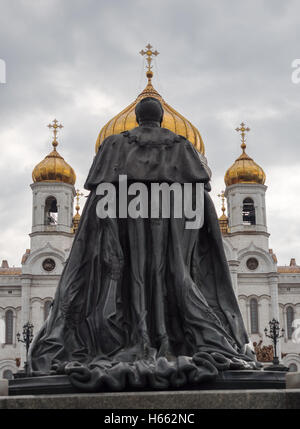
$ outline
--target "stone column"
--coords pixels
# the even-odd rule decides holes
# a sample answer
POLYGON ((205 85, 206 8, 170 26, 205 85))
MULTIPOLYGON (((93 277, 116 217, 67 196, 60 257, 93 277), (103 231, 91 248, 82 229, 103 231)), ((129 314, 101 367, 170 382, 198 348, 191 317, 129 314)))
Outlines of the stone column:
POLYGON ((249 333, 248 331, 247 310, 246 303, 246 299, 243 297, 242 297, 238 299, 238 301, 239 307, 241 312, 245 327, 247 331, 247 333, 249 333))
POLYGON ((0 346, 4 347, 5 341, 5 315, 4 310, 0 317, 0 328, 1 332, 0 339, 0 346))
POLYGON ((251 326, 250 309, 250 304, 249 300, 247 300, 246 307, 246 314, 247 314, 245 322, 247 321, 247 331, 250 338, 251 335, 251 326))
POLYGON ((14 311, 13 316, 13 342, 12 342, 14 347, 16 347, 17 341, 16 337, 17 331, 17 315, 14 311))
POLYGON ((281 327, 282 328, 285 330, 284 341, 286 342, 288 341, 288 337, 287 320, 287 314, 286 307, 284 307, 282 311, 282 321, 283 323, 281 327))

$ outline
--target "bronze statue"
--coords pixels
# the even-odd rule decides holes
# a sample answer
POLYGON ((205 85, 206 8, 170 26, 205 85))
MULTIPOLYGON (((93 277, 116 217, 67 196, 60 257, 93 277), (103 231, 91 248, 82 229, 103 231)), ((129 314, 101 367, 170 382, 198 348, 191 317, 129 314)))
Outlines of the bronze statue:
POLYGON ((203 381, 214 380, 220 371, 231 369, 254 369, 259 367, 254 354, 247 345, 249 341, 233 289, 223 246, 218 220, 209 192, 210 172, 199 154, 188 140, 161 127, 163 112, 160 102, 154 98, 148 97, 137 103, 136 114, 139 126, 130 131, 108 137, 102 144, 90 170, 84 187, 90 191, 70 253, 56 292, 53 308, 31 347, 29 363, 33 374, 68 374, 73 385, 84 391, 92 391, 199 386, 203 381), (140 182, 149 190, 153 183, 176 183, 183 187, 185 183, 192 184, 195 205, 195 184, 204 183, 202 206, 204 217, 198 228, 186 228, 186 215, 179 218, 172 214, 175 196, 171 202, 171 217, 144 217, 132 218, 118 215, 101 219, 97 215, 97 205, 103 196, 99 195, 99 185, 106 183, 120 187, 119 176, 126 176, 129 183, 140 182))

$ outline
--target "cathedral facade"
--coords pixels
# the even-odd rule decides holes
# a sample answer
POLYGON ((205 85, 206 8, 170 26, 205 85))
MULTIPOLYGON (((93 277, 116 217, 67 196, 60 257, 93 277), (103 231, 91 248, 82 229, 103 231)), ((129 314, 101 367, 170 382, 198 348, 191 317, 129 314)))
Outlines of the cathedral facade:
MULTIPOLYGON (((227 171, 225 175, 225 191, 221 196, 227 200, 227 217, 223 203, 223 214, 219 219, 226 254, 234 288, 248 332, 259 360, 269 365, 273 356, 272 346, 264 331, 271 319, 276 318, 285 330, 279 344, 279 356, 283 364, 289 367, 291 371, 300 371, 300 344, 295 343, 293 337, 293 321, 300 318, 300 268, 292 258, 289 266, 278 266, 276 256, 269 247, 269 233, 267 228, 265 172, 246 154, 245 134, 249 129, 242 124, 238 130, 242 137, 242 154, 227 171)), ((54 131, 53 150, 34 169, 32 175, 32 228, 30 234, 30 247, 23 255, 20 267, 10 267, 7 261, 3 260, 0 269, 0 378, 12 378, 14 372, 24 365, 26 356, 24 344, 17 341, 17 332, 22 333, 24 323, 31 322, 34 326, 34 334, 38 331, 49 313, 52 301, 80 219, 77 193, 77 213, 73 217, 76 178, 74 170, 57 151, 57 130, 62 127, 55 119, 49 127, 54 131)), ((134 110, 137 103, 143 97, 151 96, 159 99, 164 109, 164 118, 162 126, 189 139, 204 159, 204 144, 197 128, 165 102, 153 87, 151 81, 153 74, 149 66, 147 73, 148 84, 136 100, 103 127, 97 139, 96 151, 107 136, 131 129, 136 126, 134 110)), ((147 55, 151 55, 151 46, 147 55)))
POLYGON ((222 197, 226 197, 228 218, 225 214, 225 208, 223 203, 223 213, 219 220, 220 226, 223 236, 224 246, 234 286, 245 325, 255 349, 258 359, 268 364, 272 359, 273 351, 264 330, 269 328, 269 321, 274 318, 280 322, 280 327, 284 329, 283 335, 279 342, 278 350, 283 363, 293 371, 300 371, 300 345, 292 334, 297 326, 297 319, 300 319, 300 267, 296 263, 295 258, 291 258, 289 266, 278 266, 276 255, 269 247, 269 234, 267 226, 266 207, 266 196, 267 188, 265 184, 266 176, 263 170, 246 152, 245 133, 251 130, 241 123, 240 128, 235 129, 241 133, 241 145, 242 153, 227 171, 224 178, 226 187, 222 197))

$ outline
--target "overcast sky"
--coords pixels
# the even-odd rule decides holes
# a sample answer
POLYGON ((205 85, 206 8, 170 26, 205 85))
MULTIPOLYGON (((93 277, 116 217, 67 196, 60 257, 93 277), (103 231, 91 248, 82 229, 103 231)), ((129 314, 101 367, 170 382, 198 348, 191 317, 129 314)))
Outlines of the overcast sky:
POLYGON ((20 265, 21 256, 29 245, 32 197, 30 188, 32 169, 51 151, 51 135, 46 125, 56 117, 65 126, 60 134, 58 151, 75 170, 77 177, 76 187, 82 188, 94 155, 94 146, 99 131, 106 122, 133 101, 146 84, 144 59, 138 53, 149 41, 160 53, 155 62, 153 84, 168 103, 187 118, 199 129, 205 144, 207 158, 213 173, 212 196, 220 214, 220 202, 216 195, 224 188, 224 175, 227 169, 241 153, 239 136, 234 129, 243 121, 251 128, 247 142, 247 152, 265 170, 268 188, 266 198, 270 246, 276 254, 281 265, 288 264, 292 256, 300 263, 300 85, 292 82, 292 61, 300 56, 300 1, 279 0, 257 1, 151 0, 0 0, 0 58, 6 62, 6 84, 0 84, 0 178, 1 182, 0 215, 0 260, 8 259, 10 265, 20 265))

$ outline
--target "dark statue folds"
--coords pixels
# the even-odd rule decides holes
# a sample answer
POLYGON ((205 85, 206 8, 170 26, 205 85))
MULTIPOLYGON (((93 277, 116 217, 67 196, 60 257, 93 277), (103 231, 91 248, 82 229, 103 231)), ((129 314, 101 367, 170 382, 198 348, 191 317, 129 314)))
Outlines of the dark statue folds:
POLYGON ((159 101, 148 97, 139 103, 136 110, 139 126, 131 131, 109 137, 103 142, 90 170, 85 186, 90 192, 71 251, 57 289, 52 310, 32 344, 29 355, 29 364, 33 375, 44 374, 68 374, 73 385, 81 391, 97 391, 139 389, 163 389, 197 387, 202 383, 215 379, 220 371, 231 369, 255 369, 260 367, 247 343, 248 339, 234 292, 224 251, 217 216, 209 193, 209 170, 197 152, 189 141, 161 127, 162 109, 159 101), (185 218, 114 218, 98 219, 95 209, 101 196, 96 194, 97 185, 105 182, 117 184, 119 175, 127 175, 128 181, 145 183, 149 187, 152 182, 204 183, 204 225, 199 229, 185 229, 185 218))

